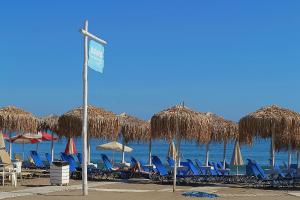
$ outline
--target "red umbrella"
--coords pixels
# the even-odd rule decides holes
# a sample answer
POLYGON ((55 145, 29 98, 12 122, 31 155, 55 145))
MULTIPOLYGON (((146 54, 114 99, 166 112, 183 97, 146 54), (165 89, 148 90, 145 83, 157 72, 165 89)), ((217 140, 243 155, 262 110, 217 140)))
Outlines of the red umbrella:
POLYGON ((77 152, 76 146, 74 141, 73 138, 69 138, 68 141, 68 142, 65 149, 65 153, 68 154, 76 154, 77 152))
POLYGON ((39 132, 42 136, 43 137, 39 140, 35 142, 48 141, 53 141, 51 140, 56 141, 59 139, 56 137, 52 137, 52 135, 46 132, 39 132))

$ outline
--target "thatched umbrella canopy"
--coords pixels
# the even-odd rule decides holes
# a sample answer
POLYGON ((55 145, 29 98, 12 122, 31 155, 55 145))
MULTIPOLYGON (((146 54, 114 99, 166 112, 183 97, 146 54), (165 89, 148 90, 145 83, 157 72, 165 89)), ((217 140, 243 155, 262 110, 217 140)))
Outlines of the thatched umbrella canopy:
POLYGON ((150 137, 150 123, 147 121, 142 120, 137 118, 133 116, 128 115, 125 113, 121 113, 121 114, 117 116, 119 121, 120 131, 121 134, 125 141, 125 143, 127 143, 131 141, 149 141, 150 137))
POLYGON ((252 144, 253 138, 258 136, 264 138, 268 138, 272 136, 272 133, 275 134, 275 139, 278 143, 276 144, 288 144, 290 140, 292 140, 299 135, 300 125, 300 114, 291 110, 279 107, 275 105, 262 108, 252 113, 251 113, 240 119, 239 124, 239 135, 241 140, 245 141, 249 144, 252 144))
POLYGON ((150 123, 146 121, 137 118, 133 116, 128 115, 125 113, 121 113, 121 114, 117 116, 119 121, 120 131, 121 134, 123 139, 122 145, 123 149, 122 154, 122 163, 125 163, 125 153, 124 148, 125 150, 125 144, 126 144, 130 141, 149 141, 150 139, 150 123))
POLYGON ((211 117, 212 129, 211 141, 222 142, 226 142, 233 139, 234 140, 238 138, 238 126, 235 122, 225 119, 222 117, 212 113, 207 113, 207 115, 211 117))
POLYGON ((51 161, 55 160, 54 159, 54 148, 53 133, 58 133, 59 131, 59 123, 58 125, 59 116, 57 115, 50 115, 40 118, 39 123, 39 130, 47 131, 51 131, 52 132, 51 149, 51 161))
POLYGON ((59 116, 57 115, 50 115, 40 118, 39 123, 39 130, 49 131, 47 130, 49 130, 53 132, 58 133, 59 129, 58 120, 59 120, 59 116))
MULTIPOLYGON (((112 112, 104 110, 104 109, 89 105, 88 108, 88 137, 94 137, 114 140, 117 138, 119 130, 119 124, 117 116, 112 112)), ((60 116, 58 121, 59 127, 59 134, 70 138, 75 137, 81 136, 82 130, 82 121, 83 111, 82 107, 79 107, 67 112, 60 116)))
MULTIPOLYGON (((223 157, 223 167, 225 170, 226 164, 226 156, 227 142, 230 140, 236 140, 238 137, 238 127, 237 123, 233 122, 234 121, 227 120, 222 117, 212 113, 207 113, 207 114, 211 119, 212 126, 211 137, 211 141, 218 142, 224 142, 223 157)), ((206 164, 208 167, 209 151, 209 143, 207 143, 206 146, 206 164)))
POLYGON ((275 152, 275 148, 279 149, 289 144, 295 143, 295 139, 299 138, 300 122, 300 114, 291 110, 284 108, 279 107, 275 105, 262 108, 240 119, 239 126, 239 137, 241 141, 252 145, 253 138, 259 136, 263 138, 272 138, 272 149, 271 153, 273 166, 274 166, 275 152))
POLYGON ((178 105, 173 107, 169 108, 155 114, 151 119, 151 137, 154 139, 160 138, 165 139, 171 141, 176 135, 178 132, 180 138, 190 140, 196 140, 203 143, 210 141, 211 137, 211 128, 210 117, 204 113, 197 112, 190 109, 182 105, 178 105))
POLYGON ((36 132, 38 127, 38 119, 32 114, 26 111, 16 107, 12 106, 10 106, 6 107, 0 108, 0 129, 4 132, 10 133, 15 132, 21 133, 32 132, 36 132))
POLYGON ((210 118, 206 114, 194 111, 188 108, 183 105, 178 105, 173 107, 169 108, 155 114, 151 119, 151 138, 162 138, 170 141, 176 138, 177 142, 177 153, 174 166, 173 174, 174 178, 173 183, 173 191, 175 191, 176 181, 176 175, 177 171, 176 168, 177 163, 181 163, 178 155, 180 155, 180 139, 197 140, 203 142, 208 142, 211 138, 211 127, 210 118))

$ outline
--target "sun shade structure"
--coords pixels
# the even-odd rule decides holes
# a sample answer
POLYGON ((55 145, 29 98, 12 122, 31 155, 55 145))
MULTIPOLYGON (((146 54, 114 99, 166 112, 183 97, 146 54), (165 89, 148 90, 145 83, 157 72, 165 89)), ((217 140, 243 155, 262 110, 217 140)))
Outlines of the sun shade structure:
POLYGON ((50 131, 56 133, 60 132, 59 131, 58 128, 59 130, 59 123, 58 125, 59 116, 57 115, 49 115, 44 117, 43 117, 39 119, 39 130, 46 131, 50 131))
MULTIPOLYGON (((25 133, 32 132, 36 132, 38 127, 38 119, 32 114, 26 111, 21 109, 14 106, 7 106, 9 107, 4 107, 0 108, 0 130, 1 130, 6 133, 9 133, 11 138, 11 133, 16 132, 20 134, 25 133)), ((12 145, 10 142, 9 153, 11 157, 12 154, 12 145)))
POLYGON ((0 108, 0 130, 7 133, 17 132, 20 133, 32 132, 36 132, 38 127, 38 119, 32 114, 26 111, 16 107, 12 106, 10 106, 6 107, 0 108))
MULTIPOLYGON (((120 130, 120 134, 122 135, 123 142, 122 140, 123 149, 128 142, 133 141, 149 141, 150 139, 150 123, 146 121, 137 118, 133 116, 128 115, 125 113, 121 113, 121 114, 117 116, 119 121, 120 130)), ((125 163, 125 151, 122 151, 122 163, 125 163)))
POLYGON ((206 113, 211 119, 212 128, 211 135, 211 141, 207 143, 206 144, 206 166, 208 166, 209 152, 209 143, 212 142, 222 142, 224 143, 223 160, 223 167, 225 170, 226 162, 226 154, 227 142, 231 140, 236 140, 238 137, 238 127, 237 123, 233 122, 234 121, 227 120, 222 117, 212 113, 206 113))
POLYGON ((53 133, 58 133, 59 131, 59 123, 58 125, 59 116, 57 115, 47 115, 49 116, 42 117, 39 121, 39 130, 45 131, 46 132, 51 131, 51 135, 53 139, 50 139, 47 141, 51 141, 51 161, 55 160, 54 159, 54 141, 56 141, 53 133))
POLYGON ((241 118, 239 124, 239 138, 240 140, 249 144, 252 144, 253 138, 258 136, 264 138, 271 138, 271 149, 272 167, 275 163, 275 148, 277 145, 277 149, 284 146, 289 146, 293 145, 294 139, 299 137, 300 123, 300 114, 291 110, 274 105, 266 107, 262 108, 241 118))
MULTIPOLYGON (((111 142, 104 144, 99 145, 95 148, 98 150, 108 150, 119 151, 119 152, 123 151, 123 147, 122 144, 119 143, 115 141, 111 142)), ((124 151, 127 152, 132 152, 133 149, 127 146, 125 146, 124 151)))
POLYGON ((236 140, 234 149, 231 160, 231 166, 236 166, 237 168, 237 172, 236 172, 238 176, 238 166, 240 166, 244 164, 242 156, 240 149, 239 142, 240 141, 236 140))
POLYGON ((65 153, 71 155, 77 154, 77 149, 73 138, 69 138, 65 149, 65 153))
MULTIPOLYGON (((104 110, 104 109, 89 105, 88 108, 88 133, 89 137, 93 137, 107 139, 111 139, 115 140, 117 138, 119 130, 119 124, 117 116, 112 112, 104 110)), ((79 107, 67 112, 60 116, 58 121, 59 125, 59 134, 68 137, 77 137, 81 136, 82 130, 82 121, 83 111, 82 107, 79 107)))
POLYGON ((0 149, 4 149, 5 150, 6 149, 5 146, 4 136, 3 133, 0 133, 0 149))
POLYGON ((179 157, 180 153, 180 143, 181 139, 190 140, 195 140, 195 139, 199 142, 206 143, 210 141, 211 137, 211 128, 210 117, 204 113, 197 112, 192 110, 188 108, 183 105, 179 105, 169 108, 155 114, 151 119, 151 138, 155 139, 159 138, 161 139, 165 139, 171 142, 172 140, 176 139, 177 143, 177 153, 175 161, 174 170, 173 191, 175 191, 176 183, 176 174, 177 170, 176 168, 177 163, 180 163, 179 157))
POLYGON ((37 133, 27 133, 25 134, 17 135, 9 139, 9 142, 12 143, 22 144, 22 147, 23 151, 22 156, 23 160, 25 159, 24 152, 25 152, 24 149, 24 144, 33 144, 38 143, 40 142, 42 138, 42 134, 41 133, 35 134, 37 133))

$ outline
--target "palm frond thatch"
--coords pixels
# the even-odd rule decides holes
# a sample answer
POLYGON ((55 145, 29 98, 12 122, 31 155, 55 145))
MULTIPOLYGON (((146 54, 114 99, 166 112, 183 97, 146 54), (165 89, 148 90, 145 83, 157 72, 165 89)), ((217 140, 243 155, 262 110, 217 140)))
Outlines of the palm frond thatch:
POLYGON ((4 132, 10 132, 8 133, 15 132, 21 133, 30 132, 36 132, 38 127, 38 119, 32 114, 26 111, 21 109, 14 106, 10 106, 6 107, 0 108, 0 129, 4 132))
POLYGON ((127 113, 123 113, 119 115, 118 116, 120 128, 120 131, 125 140, 126 144, 127 143, 130 141, 148 141, 150 138, 150 123, 146 121, 138 119, 138 118, 125 114, 127 113))
POLYGON ((161 138, 171 141, 176 135, 177 132, 182 139, 192 140, 196 140, 195 139, 199 142, 205 143, 211 140, 211 127, 210 118, 206 114, 194 111, 186 107, 181 105, 176 106, 172 107, 155 114, 151 119, 151 137, 155 139, 157 138, 161 138))
POLYGON ((283 146, 285 146, 295 139, 299 138, 300 122, 300 117, 299 113, 292 111, 288 109, 279 107, 275 105, 270 106, 266 107, 260 109, 255 112, 251 113, 244 117, 240 119, 239 124, 239 135, 241 140, 249 144, 252 144, 253 138, 258 136, 264 138, 268 138, 272 136, 272 132, 274 132, 275 138, 275 145, 276 149, 280 149, 283 146))
MULTIPOLYGON (((115 140, 117 138, 119 130, 119 124, 117 116, 112 112, 104 110, 104 109, 89 105, 88 108, 88 124, 87 128, 89 137, 93 137, 107 139, 111 139, 115 140)), ((58 123, 59 125, 59 129, 58 134, 68 137, 76 137, 81 136, 82 130, 82 122, 83 110, 81 106, 72 110, 66 113, 59 117, 58 123)))
POLYGON ((211 139, 212 141, 221 142, 225 142, 229 140, 234 139, 234 140, 238 138, 238 127, 237 123, 233 122, 234 121, 227 120, 220 116, 216 115, 212 113, 207 113, 208 116, 211 117, 212 129, 212 134, 211 139))
POLYGON ((50 115, 43 117, 39 119, 39 130, 47 131, 49 130, 55 133, 58 133, 59 129, 58 122, 59 116, 57 115, 50 115))

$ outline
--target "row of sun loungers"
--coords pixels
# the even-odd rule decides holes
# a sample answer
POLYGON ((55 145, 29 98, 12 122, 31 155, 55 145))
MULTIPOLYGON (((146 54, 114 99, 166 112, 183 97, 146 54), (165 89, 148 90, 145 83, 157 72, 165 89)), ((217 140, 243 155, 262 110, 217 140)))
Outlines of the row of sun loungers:
MULTIPOLYGON (((230 169, 223 169, 223 163, 219 162, 209 162, 209 166, 204 166, 199 159, 194 160, 188 159, 185 161, 181 162, 178 168, 176 177, 178 184, 188 184, 211 183, 221 182, 222 183, 237 183, 255 186, 264 187, 268 186, 275 187, 292 187, 297 186, 300 182, 300 177, 297 177, 297 166, 291 166, 283 170, 276 166, 267 172, 257 163, 249 158, 246 167, 246 175, 230 175, 230 169)), ((153 181, 165 182, 169 182, 173 180, 173 174, 174 160, 171 158, 167 158, 168 166, 164 165, 158 156, 152 156, 152 166, 147 165, 143 162, 131 157, 131 165, 130 167, 123 165, 117 167, 112 164, 107 155, 101 153, 101 159, 103 163, 103 168, 98 168, 91 166, 88 167, 88 175, 90 179, 116 179, 114 178, 128 179, 134 177, 142 177, 147 178, 153 181)), ((64 153, 60 153, 61 160, 69 163, 70 169, 70 174, 73 178, 80 179, 81 177, 81 169, 82 157, 80 153, 76 155, 77 159, 72 155, 68 155, 64 153)), ((36 151, 31 151, 30 155, 33 161, 33 165, 25 165, 25 168, 31 169, 48 170, 51 162, 51 157, 47 152, 45 155, 47 162, 44 162, 36 151)))

